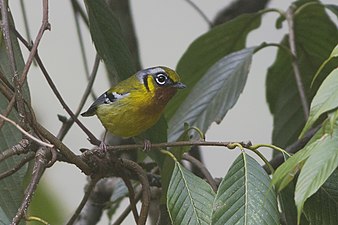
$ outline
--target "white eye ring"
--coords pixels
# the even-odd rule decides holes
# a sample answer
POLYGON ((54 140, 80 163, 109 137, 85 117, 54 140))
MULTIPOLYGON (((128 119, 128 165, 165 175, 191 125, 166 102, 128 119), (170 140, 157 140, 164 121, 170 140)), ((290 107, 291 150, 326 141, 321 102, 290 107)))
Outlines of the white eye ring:
POLYGON ((165 84, 167 80, 167 76, 165 74, 161 73, 160 73, 158 74, 157 74, 155 79, 157 84, 162 85, 164 85, 165 84))

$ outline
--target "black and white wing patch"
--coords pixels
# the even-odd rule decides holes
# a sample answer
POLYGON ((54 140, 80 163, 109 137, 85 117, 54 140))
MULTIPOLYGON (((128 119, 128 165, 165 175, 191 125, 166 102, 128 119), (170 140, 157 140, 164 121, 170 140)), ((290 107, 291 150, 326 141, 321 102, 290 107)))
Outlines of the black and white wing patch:
POLYGON ((110 104, 118 100, 128 96, 131 93, 125 93, 109 92, 105 92, 105 93, 98 97, 89 108, 86 112, 85 112, 80 115, 85 117, 87 116, 91 116, 95 115, 95 112, 98 106, 104 104, 110 104))

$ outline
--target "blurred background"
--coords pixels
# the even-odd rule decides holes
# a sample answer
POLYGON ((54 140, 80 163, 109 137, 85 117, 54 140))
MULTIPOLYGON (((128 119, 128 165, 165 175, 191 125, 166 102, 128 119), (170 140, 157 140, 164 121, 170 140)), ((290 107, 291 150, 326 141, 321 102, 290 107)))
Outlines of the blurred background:
MULTIPOLYGON (((141 60, 143 68, 159 65, 164 65, 175 68, 180 58, 192 41, 209 29, 208 25, 196 10, 184 0, 172 0, 168 1, 160 0, 130 0, 136 32, 138 39, 141 60)), ((85 89, 87 82, 75 27, 75 21, 70 1, 65 0, 49 1, 49 21, 51 25, 51 31, 46 31, 39 47, 39 54, 57 87, 69 106, 75 111, 85 89)), ((265 76, 267 67, 274 61, 276 49, 272 47, 263 50, 254 55, 253 62, 244 91, 235 106, 228 113, 220 125, 213 124, 206 135, 208 141, 252 141, 252 143, 271 143, 272 120, 265 98, 265 76)), ((47 170, 43 180, 61 205, 67 220, 73 212, 81 200, 86 178, 75 166, 64 163, 56 163, 53 167, 47 170)), ((50 89, 38 68, 33 66, 30 71, 28 78, 33 106, 40 122, 56 135, 61 125, 56 114, 67 115, 50 89)), ((238 156, 239 150, 227 150, 222 148, 206 147, 202 150, 203 158, 207 167, 214 177, 224 177, 233 160, 238 156)), ((279 42, 287 28, 284 23, 282 29, 277 30, 273 25, 278 15, 274 13, 267 13, 263 18, 261 27, 250 34, 246 45, 251 46, 259 45, 263 42, 279 42)), ((42 1, 25 1, 31 36, 33 41, 41 24, 42 14, 42 1)), ((66 137, 64 141, 76 154, 80 153, 79 148, 91 148, 86 136, 75 124, 66 137)), ((205 13, 209 20, 213 20, 217 13, 232 1, 216 0, 211 1, 197 0, 193 2, 205 13)), ((95 93, 100 94, 110 87, 103 64, 101 64, 94 86, 95 93)), ((90 69, 95 58, 95 50, 87 28, 82 23, 82 30, 90 69)), ((23 34, 25 30, 19 1, 10 1, 9 4, 15 19, 17 29, 23 34)), ((79 118, 97 136, 101 136, 103 131, 101 124, 96 117, 79 118)), ((271 1, 268 8, 277 8, 285 11, 292 1, 271 1)), ((266 148, 263 152, 267 157, 272 153, 266 148)), ((86 108, 92 103, 90 97, 85 107, 86 108)), ((326 0, 325 3, 337 3, 333 0, 326 0)), ((24 55, 27 59, 27 51, 23 48, 24 55)), ((124 224, 133 224, 127 220, 124 224)))

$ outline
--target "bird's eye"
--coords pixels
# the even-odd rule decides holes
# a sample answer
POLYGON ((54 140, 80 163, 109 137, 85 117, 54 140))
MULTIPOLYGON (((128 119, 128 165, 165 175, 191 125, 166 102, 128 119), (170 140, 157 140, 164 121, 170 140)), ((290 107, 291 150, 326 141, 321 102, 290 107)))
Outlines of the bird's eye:
POLYGON ((166 83, 167 77, 165 74, 159 73, 161 74, 157 74, 155 79, 157 84, 162 85, 164 85, 166 83))

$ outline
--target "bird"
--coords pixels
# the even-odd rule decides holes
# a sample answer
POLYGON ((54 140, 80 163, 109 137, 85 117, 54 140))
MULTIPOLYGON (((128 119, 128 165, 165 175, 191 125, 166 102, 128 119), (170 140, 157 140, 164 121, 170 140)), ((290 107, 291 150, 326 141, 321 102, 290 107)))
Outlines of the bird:
POLYGON ((96 115, 107 131, 116 136, 127 138, 138 136, 153 126, 160 119, 165 107, 170 100, 176 93, 178 89, 182 89, 187 86, 180 81, 180 77, 174 70, 164 66, 157 66, 155 67, 147 68, 139 71, 125 80, 120 82, 105 92, 94 101, 87 111, 83 112, 80 116, 87 117, 96 115))

